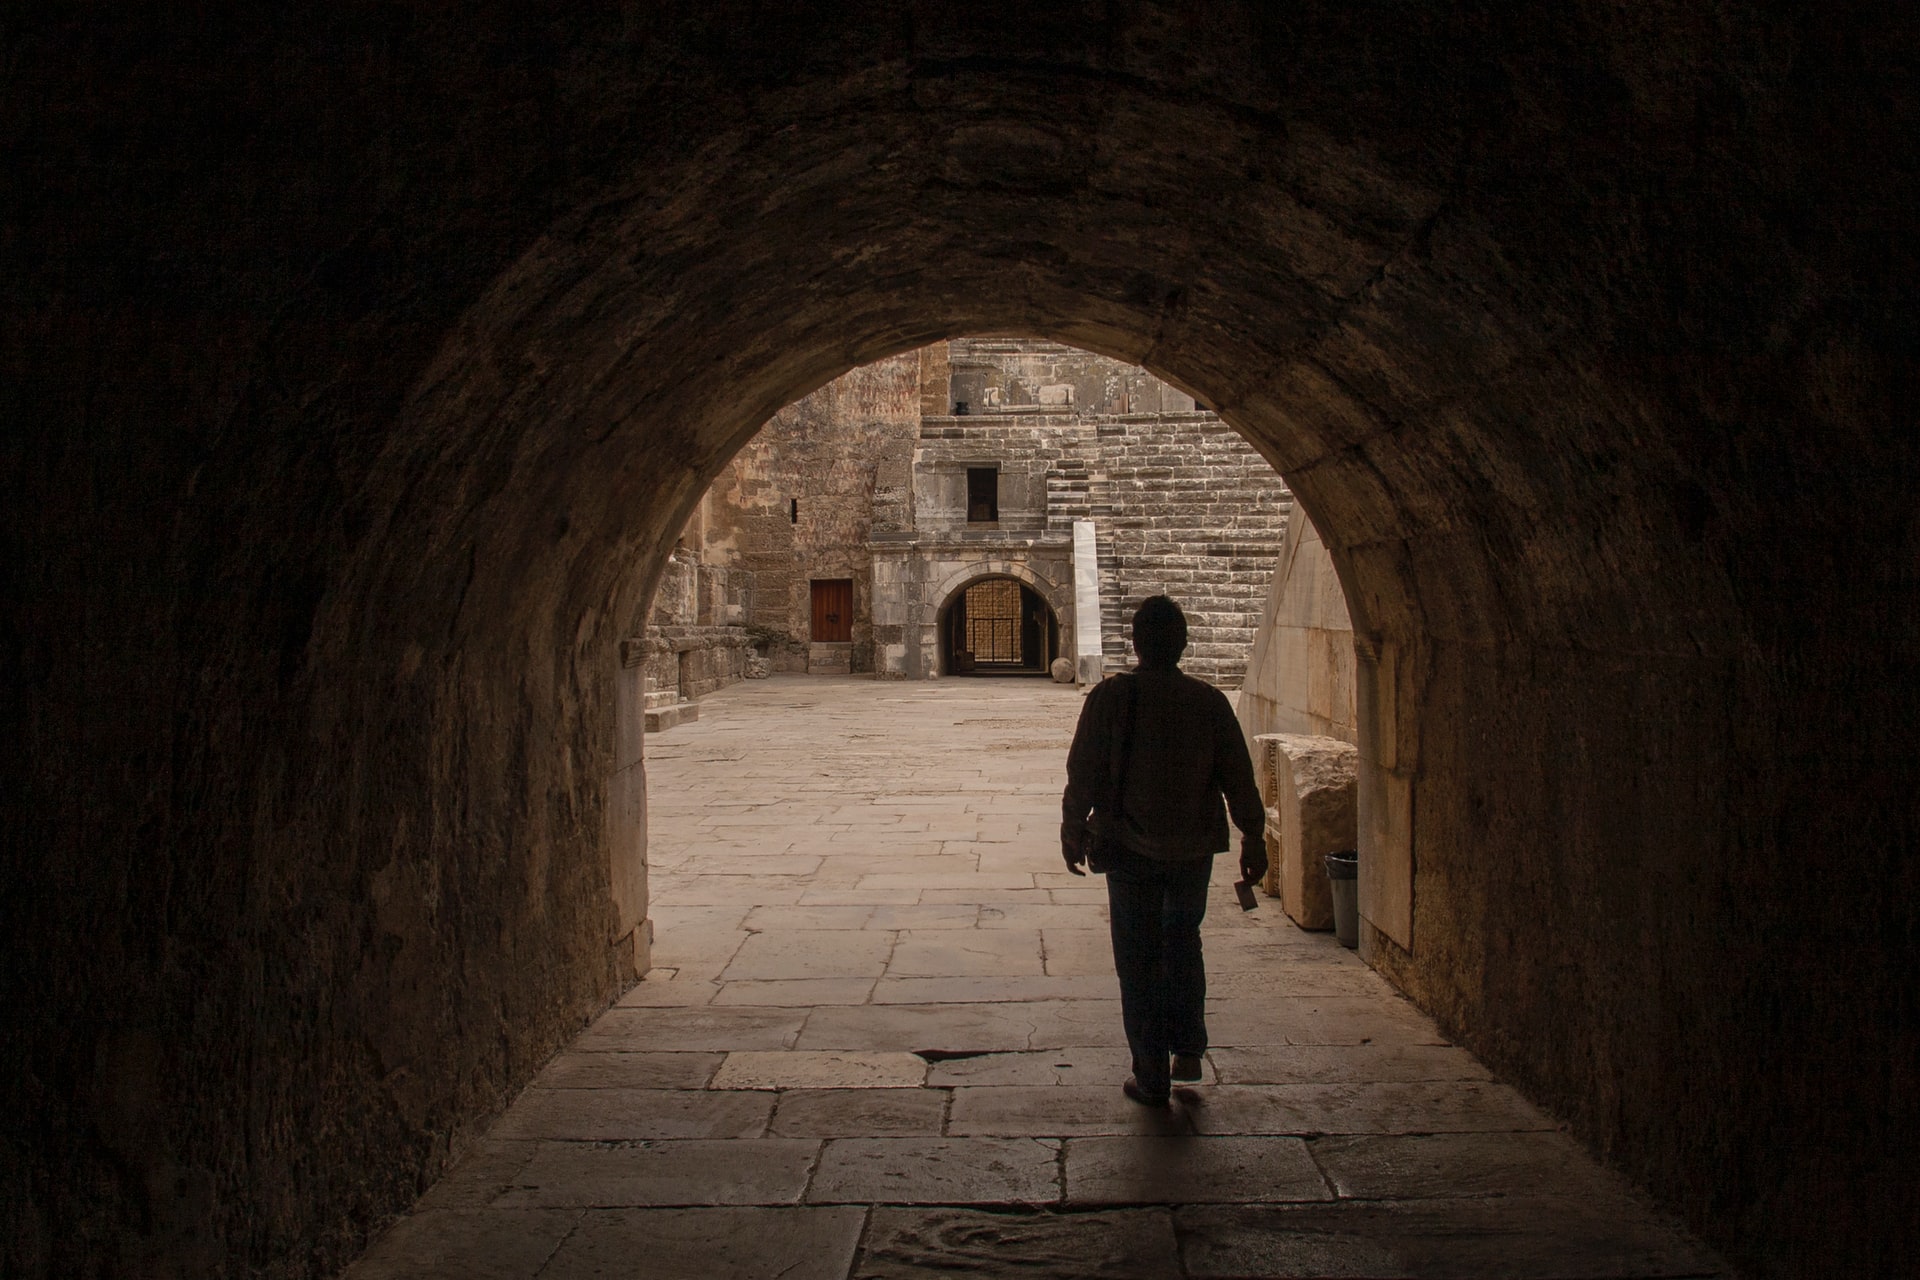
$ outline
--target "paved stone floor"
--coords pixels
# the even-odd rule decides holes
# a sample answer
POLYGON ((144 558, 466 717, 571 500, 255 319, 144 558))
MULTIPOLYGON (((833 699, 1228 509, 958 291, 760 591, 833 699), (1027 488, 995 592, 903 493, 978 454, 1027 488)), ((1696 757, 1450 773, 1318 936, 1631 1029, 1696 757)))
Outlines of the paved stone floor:
POLYGON ((1069 877, 1057 860, 1058 795, 1079 694, 1038 680, 962 680, 909 684, 792 676, 733 686, 705 700, 700 720, 648 741, 656 970, 560 1055, 473 1150, 349 1274, 355 1279, 581 1277, 881 1278, 957 1274, 1036 1277, 1660 1277, 1722 1274, 1724 1265, 1662 1218, 1330 937, 1296 930, 1270 901, 1243 915, 1220 867, 1205 929, 1213 1045, 1202 1086, 1181 1090, 1171 1113, 1148 1112, 1123 1099, 1124 1052, 1100 880, 1069 877))

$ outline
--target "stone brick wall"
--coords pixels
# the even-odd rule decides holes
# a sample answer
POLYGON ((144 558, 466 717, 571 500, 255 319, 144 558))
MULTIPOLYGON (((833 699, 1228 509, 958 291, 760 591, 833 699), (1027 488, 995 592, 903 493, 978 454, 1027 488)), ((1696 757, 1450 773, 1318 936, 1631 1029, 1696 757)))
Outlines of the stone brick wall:
POLYGON ((1351 743, 1359 742, 1355 690, 1356 660, 1352 625, 1333 561, 1313 523, 1297 510, 1290 520, 1238 701, 1238 715, 1247 735, 1288 734, 1328 737, 1351 743))
POLYGON ((1050 341, 1000 338, 952 340, 852 371, 779 413, 723 472, 691 522, 655 600, 653 625, 748 623, 768 647, 776 669, 874 671, 886 677, 924 678, 942 674, 936 620, 953 592, 981 575, 1019 576, 1051 603, 1060 626, 1062 652, 1070 652, 1074 625, 1071 585, 1073 521, 1091 518, 1098 531, 1105 656, 1110 668, 1131 665, 1128 622, 1138 599, 1164 590, 1187 608, 1191 633, 1184 669, 1227 689, 1239 687, 1292 501, 1278 475, 1230 426, 1142 368, 1050 341), (851 577, 856 609, 851 654, 809 651, 809 579, 851 577), (997 519, 969 520, 968 471, 983 466, 997 471, 997 519), (969 414, 944 412, 969 396, 969 414))
POLYGON ((1062 545, 1070 559, 1071 525, 1079 518, 1095 522, 1099 547, 1103 647, 1109 668, 1131 665, 1129 618, 1141 597, 1162 592, 1174 597, 1188 613, 1190 633, 1183 669, 1226 689, 1239 688, 1293 502, 1280 476, 1229 426, 1141 368, 1052 343, 1002 339, 951 343, 955 401, 980 370, 999 370, 1000 384, 1027 394, 1050 385, 1075 387, 1075 402, 925 418, 914 469, 916 527, 921 534, 1017 547, 1062 545), (985 465, 999 466, 999 520, 988 526, 967 521, 967 469, 985 465), (1186 403, 1180 411, 1133 413, 1091 412, 1096 394, 1104 404, 1186 403))
POLYGON ((1099 537, 1103 646, 1109 667, 1131 664, 1130 619, 1142 597, 1164 591, 1181 604, 1189 618, 1189 644, 1181 668, 1228 690, 1240 686, 1293 502, 1279 475, 1234 430, 1208 411, 1181 414, 1127 415, 1098 422, 1098 456, 1105 471, 1107 515, 1095 517, 1099 537))
POLYGON ((929 414, 947 414, 964 401, 972 413, 1003 411, 1030 406, 1072 408, 1084 413, 1105 414, 1188 412, 1196 408, 1194 399, 1141 368, 1060 343, 1020 338, 958 338, 946 344, 951 382, 947 405, 928 409, 929 414))
POLYGON ((777 670, 809 670, 811 580, 851 579, 855 586, 851 670, 873 670, 870 533, 876 528, 902 527, 912 518, 908 477, 920 413, 922 356, 914 351, 852 370, 775 414, 758 435, 725 468, 688 524, 649 614, 649 633, 665 625, 747 625, 777 670))

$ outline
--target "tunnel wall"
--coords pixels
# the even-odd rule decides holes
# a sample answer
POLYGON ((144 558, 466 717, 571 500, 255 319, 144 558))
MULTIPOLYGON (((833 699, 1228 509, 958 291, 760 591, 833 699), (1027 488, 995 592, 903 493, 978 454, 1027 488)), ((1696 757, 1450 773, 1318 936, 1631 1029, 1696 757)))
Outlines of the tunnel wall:
POLYGON ((1290 516, 1278 564, 1273 574, 1236 707, 1238 718, 1249 741, 1260 734, 1283 733, 1333 737, 1350 743, 1357 739, 1354 680, 1355 655, 1351 624, 1335 567, 1316 529, 1302 512, 1290 516))
POLYGON ((1914 1247, 1916 787, 1915 261, 1898 231, 1915 204, 1911 18, 1870 8, 1578 4, 1514 17, 1463 6, 1070 5, 1042 12, 975 6, 566 8, 487 3, 442 16, 389 6, 8 14, 4 272, 0 728, 7 734, 0 1223, 9 1274, 324 1275, 412 1197, 632 972, 636 895, 643 764, 616 714, 617 652, 697 495, 768 415, 852 366, 956 333, 1028 332, 1142 364, 1215 407, 1279 467, 1327 540, 1365 653, 1361 736, 1390 749, 1411 889, 1405 944, 1372 936, 1373 959, 1461 1038, 1755 1273, 1910 1271, 1914 1247))

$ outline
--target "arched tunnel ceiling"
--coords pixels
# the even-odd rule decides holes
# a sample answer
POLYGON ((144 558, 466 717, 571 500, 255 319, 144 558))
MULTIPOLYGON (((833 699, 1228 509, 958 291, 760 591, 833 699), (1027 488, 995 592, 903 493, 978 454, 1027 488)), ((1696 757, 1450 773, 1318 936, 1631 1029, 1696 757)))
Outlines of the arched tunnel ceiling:
MULTIPOLYGON (((453 493, 570 512, 573 527, 611 540, 559 549, 501 546, 482 558, 550 581, 565 562, 610 570, 616 545, 655 559, 706 482, 772 410, 855 364, 941 336, 1013 328, 1138 362, 1203 395, 1285 473, 1341 555, 1370 624, 1484 643, 1512 629, 1573 644, 1628 629, 1680 643, 1727 591, 1661 551, 1678 533, 1662 487, 1678 462, 1663 427, 1674 407, 1640 376, 1608 378, 1609 353, 1646 318, 1630 313, 1587 325, 1560 298, 1584 293, 1632 248, 1617 228, 1552 224, 1528 210, 1525 245, 1509 249, 1503 210, 1480 197, 1454 121, 1438 118, 1408 156, 1296 116, 1280 117, 1117 75, 1087 84, 1015 69, 921 67, 901 63, 854 81, 766 92, 753 121, 672 164, 652 162, 556 225, 472 307, 409 406, 390 466, 419 498, 436 482, 453 493), (508 478, 493 492, 471 479, 486 466, 508 478)), ((533 528, 500 507, 485 519, 503 537, 533 528)))

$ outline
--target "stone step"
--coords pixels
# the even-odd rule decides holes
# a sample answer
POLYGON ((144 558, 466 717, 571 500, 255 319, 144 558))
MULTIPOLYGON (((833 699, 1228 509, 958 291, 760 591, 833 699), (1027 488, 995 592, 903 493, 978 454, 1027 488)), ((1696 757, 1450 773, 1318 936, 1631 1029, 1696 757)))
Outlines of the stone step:
POLYGON ((695 722, 699 717, 699 703, 689 700, 675 703, 657 710, 649 709, 644 712, 644 728, 646 733, 658 733, 672 728, 679 724, 695 722))

